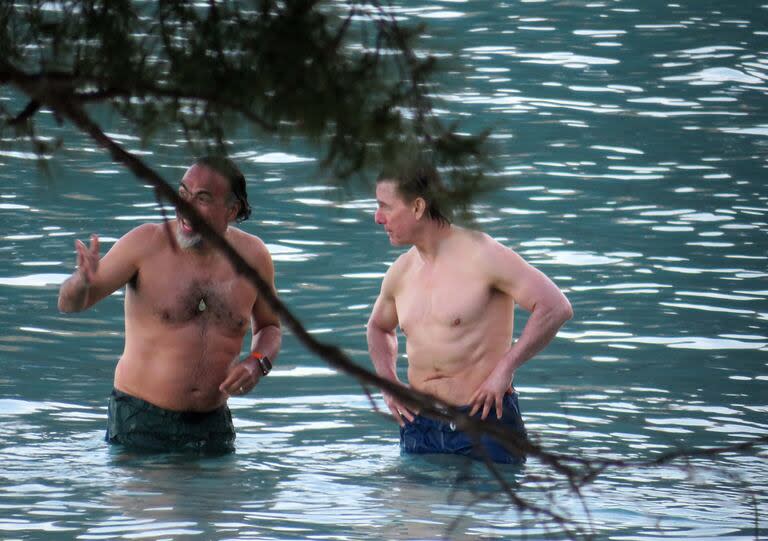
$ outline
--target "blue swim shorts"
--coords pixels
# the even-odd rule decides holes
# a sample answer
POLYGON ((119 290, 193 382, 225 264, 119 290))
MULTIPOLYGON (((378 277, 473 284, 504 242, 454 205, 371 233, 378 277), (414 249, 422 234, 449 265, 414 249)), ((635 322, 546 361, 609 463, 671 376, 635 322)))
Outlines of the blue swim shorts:
MULTIPOLYGON (((458 429, 451 423, 435 420, 418 414, 411 423, 405 420, 405 426, 400 428, 400 444, 402 453, 411 454, 425 454, 436 453, 462 455, 481 460, 485 453, 494 463, 521 464, 525 462, 525 455, 521 452, 510 451, 492 436, 483 433, 479 439, 483 450, 476 448, 474 439, 458 429)), ((518 404, 518 393, 506 394, 503 400, 503 413, 500 424, 527 441, 527 434, 518 404)), ((495 408, 489 413, 485 420, 497 421, 495 408)), ((470 410, 469 405, 459 408, 467 414, 470 410)), ((479 419, 482 412, 478 412, 472 417, 479 419)))
POLYGON ((230 411, 226 405, 209 412, 186 412, 166 410, 141 399, 115 389, 110 396, 108 407, 108 425, 105 440, 112 444, 120 444, 135 450, 153 452, 189 452, 205 454, 222 454, 234 451, 235 432, 230 411))

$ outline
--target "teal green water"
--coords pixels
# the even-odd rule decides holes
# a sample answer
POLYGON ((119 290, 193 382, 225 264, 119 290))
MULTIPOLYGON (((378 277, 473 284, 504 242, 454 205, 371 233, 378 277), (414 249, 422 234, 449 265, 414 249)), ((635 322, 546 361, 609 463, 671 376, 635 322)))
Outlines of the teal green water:
MULTIPOLYGON (((550 449, 589 457, 647 459, 680 447, 729 445, 768 434, 768 241, 768 100, 768 4, 747 2, 617 0, 590 2, 407 2, 397 8, 404 20, 429 24, 422 47, 440 56, 449 71, 434 88, 435 108, 447 119, 460 120, 467 131, 493 126, 499 189, 474 206, 480 225, 553 277, 571 299, 576 313, 549 348, 519 371, 516 381, 529 431, 550 449)), ((98 232, 106 246, 137 224, 160 217, 153 195, 94 145, 65 126, 66 147, 49 161, 50 177, 39 174, 34 158, 21 150, 0 150, 0 539, 393 539, 560 538, 563 529, 544 518, 515 511, 480 465, 467 471, 455 459, 404 459, 398 455, 396 426, 374 412, 358 383, 329 369, 287 334, 277 368, 254 395, 231 400, 238 436, 237 454, 217 459, 133 456, 103 444, 106 399, 122 343, 122 294, 115 294, 87 313, 65 317, 56 311, 57 288, 74 264, 73 240, 98 232)), ((280 144, 233 134, 234 156, 244 169, 255 213, 243 228, 264 238, 274 254, 280 295, 318 337, 341 346, 358 362, 369 367, 363 328, 384 271, 399 253, 373 223, 374 201, 369 187, 335 191, 316 167, 317 151, 298 142, 280 144)), ((694 460, 692 470, 671 466, 606 471, 577 498, 562 479, 537 462, 505 473, 523 498, 563 514, 601 540, 754 539, 765 536, 768 519, 768 451, 694 460)), ((136 150, 169 181, 176 182, 192 157, 172 136, 145 149, 116 122, 108 130, 129 149, 136 150)))

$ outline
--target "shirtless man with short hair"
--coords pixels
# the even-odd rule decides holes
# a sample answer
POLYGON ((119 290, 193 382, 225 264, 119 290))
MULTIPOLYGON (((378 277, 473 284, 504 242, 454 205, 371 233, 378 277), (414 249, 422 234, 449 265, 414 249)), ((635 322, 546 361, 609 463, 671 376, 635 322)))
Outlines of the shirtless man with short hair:
MULTIPOLYGON (((226 452, 233 451, 235 435, 226 399, 249 393, 269 371, 281 345, 281 323, 249 281, 237 273, 222 254, 202 238, 182 216, 170 222, 177 246, 173 246, 164 223, 140 225, 119 239, 104 257, 100 259, 98 236, 92 235, 90 248, 76 240, 78 270, 61 286, 58 305, 62 312, 81 312, 125 285, 125 346, 115 371, 114 388, 109 405, 108 441, 150 450, 226 452), (250 323, 252 333, 251 354, 240 361, 240 350, 250 323)), ((180 184, 179 195, 191 203, 200 215, 274 288, 274 267, 265 242, 228 224, 251 215, 243 175, 233 163, 225 158, 208 157, 199 159, 187 171, 180 184)))
MULTIPOLYGON (((378 209, 375 214, 376 223, 383 226, 393 246, 412 245, 410 249, 398 258, 385 275, 367 326, 369 352, 377 372, 382 377, 399 382, 396 370, 398 348, 396 330, 399 326, 406 339, 409 384, 414 389, 428 393, 449 404, 465 407, 469 414, 498 420, 522 436, 526 434, 512 383, 517 369, 550 342, 564 322, 573 317, 570 303, 554 283, 517 254, 485 234, 452 225, 441 212, 438 203, 440 183, 437 171, 432 166, 413 165, 381 174, 377 181, 376 194, 378 209), (513 315, 515 303, 532 312, 519 339, 513 343, 513 315)), ((447 453, 490 458, 496 462, 520 463, 525 457, 510 452, 485 434, 480 441, 485 449, 479 450, 468 436, 448 424, 418 415, 388 393, 384 393, 385 402, 401 427, 401 450, 407 453, 447 453)))

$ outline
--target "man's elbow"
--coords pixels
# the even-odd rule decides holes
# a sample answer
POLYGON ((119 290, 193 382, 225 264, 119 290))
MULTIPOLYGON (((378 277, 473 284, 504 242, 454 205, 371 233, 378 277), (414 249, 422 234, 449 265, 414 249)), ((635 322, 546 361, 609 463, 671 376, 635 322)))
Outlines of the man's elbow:
POLYGON ((555 315, 559 323, 558 326, 562 326, 564 323, 573 318, 574 312, 571 304, 564 296, 562 301, 556 309, 556 313, 555 315))
POLYGON ((366 336, 369 343, 378 339, 394 336, 394 329, 389 330, 383 327, 373 318, 368 320, 366 327, 366 336))
POLYGON ((373 315, 370 316, 366 324, 366 334, 369 335, 377 330, 377 327, 375 319, 373 315))
POLYGON ((259 329, 255 333, 277 343, 279 348, 282 341, 282 328, 280 322, 276 320, 276 322, 271 323, 264 326, 259 329))
POLYGON ((571 305, 565 296, 560 296, 560 298, 546 304, 543 303, 535 307, 534 310, 539 309, 542 317, 547 321, 550 326, 558 330, 562 325, 573 317, 573 310, 571 305))
POLYGON ((378 329, 376 327, 372 319, 369 319, 366 325, 366 336, 369 343, 371 342, 372 338, 376 333, 378 329))

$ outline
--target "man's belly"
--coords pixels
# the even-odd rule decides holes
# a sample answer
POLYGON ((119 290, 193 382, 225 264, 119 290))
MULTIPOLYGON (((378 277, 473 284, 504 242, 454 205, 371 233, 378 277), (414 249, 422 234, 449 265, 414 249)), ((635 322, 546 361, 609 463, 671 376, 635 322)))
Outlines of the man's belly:
POLYGON ((421 368, 413 365, 409 366, 408 377, 410 386, 415 389, 432 395, 449 404, 460 406, 468 404, 473 394, 494 368, 491 363, 481 360, 476 362, 467 362, 459 368, 453 365, 447 365, 453 370, 439 369, 439 363, 434 363, 428 368, 421 368))
POLYGON ((441 347, 448 342, 444 342, 441 346, 431 347, 408 348, 409 367, 408 372, 409 383, 414 389, 431 394, 450 404, 460 406, 468 404, 474 393, 494 369, 508 348, 507 344, 501 344, 491 351, 475 343, 470 347, 458 347, 460 344, 454 342, 450 347, 441 347))
POLYGON ((427 376, 421 377, 412 375, 409 371, 409 383, 411 387, 419 391, 430 394, 447 403, 458 406, 462 406, 468 404, 473 393, 476 387, 473 385, 467 385, 468 382, 462 378, 455 376, 427 376))
POLYGON ((197 340, 149 341, 138 343, 128 342, 115 371, 114 385, 117 389, 142 399, 163 408, 178 411, 210 411, 224 404, 228 397, 218 389, 225 379, 232 364, 238 357, 242 340, 218 339, 211 337, 204 344, 197 340), (154 343, 156 347, 146 348, 144 343, 154 343))

